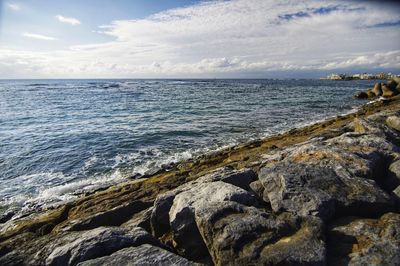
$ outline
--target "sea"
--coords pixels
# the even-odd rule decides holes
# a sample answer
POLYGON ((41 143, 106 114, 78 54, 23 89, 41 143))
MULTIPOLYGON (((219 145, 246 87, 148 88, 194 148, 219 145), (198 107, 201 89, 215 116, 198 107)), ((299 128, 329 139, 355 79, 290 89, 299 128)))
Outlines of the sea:
POLYGON ((355 92, 374 86, 375 81, 336 81, 312 79, 258 80, 110 80, 0 80, 0 216, 8 215, 15 218, 24 214, 75 199, 83 194, 153 172, 184 160, 193 159, 200 155, 266 137, 337 115, 352 112, 367 101, 353 99, 355 92))

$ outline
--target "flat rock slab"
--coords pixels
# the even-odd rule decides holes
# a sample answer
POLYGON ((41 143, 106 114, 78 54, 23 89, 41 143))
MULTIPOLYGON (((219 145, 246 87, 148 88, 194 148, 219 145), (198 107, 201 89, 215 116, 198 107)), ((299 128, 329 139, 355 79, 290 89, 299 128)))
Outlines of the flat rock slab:
POLYGON ((123 249, 116 252, 108 256, 86 261, 77 265, 81 266, 96 266, 100 265, 121 266, 127 265, 134 266, 132 265, 148 266, 161 265, 159 266, 168 265, 174 265, 191 266, 198 265, 182 257, 161 248, 146 244, 136 247, 132 247, 123 249))
POLYGON ((400 265, 400 214, 396 213, 389 213, 384 215, 379 219, 370 219, 344 218, 333 223, 329 230, 329 260, 332 265, 400 265))

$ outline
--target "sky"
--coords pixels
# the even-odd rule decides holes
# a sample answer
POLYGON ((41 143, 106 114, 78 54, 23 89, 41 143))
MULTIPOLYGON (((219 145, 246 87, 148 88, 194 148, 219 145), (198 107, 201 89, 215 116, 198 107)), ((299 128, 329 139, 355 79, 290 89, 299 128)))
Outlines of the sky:
POLYGON ((331 73, 388 72, 400 74, 400 5, 394 1, 383 1, 265 0, 196 1, 192 0, 30 0, 0 0, 0 79, 29 78, 283 78, 320 77, 331 73))

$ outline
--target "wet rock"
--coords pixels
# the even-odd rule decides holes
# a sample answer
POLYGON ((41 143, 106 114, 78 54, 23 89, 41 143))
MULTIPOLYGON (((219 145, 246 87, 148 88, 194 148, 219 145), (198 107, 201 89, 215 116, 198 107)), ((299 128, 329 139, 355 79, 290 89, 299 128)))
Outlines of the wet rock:
POLYGON ((165 265, 181 265, 185 266, 198 265, 184 258, 163 249, 148 244, 144 244, 137 247, 132 247, 123 249, 111 254, 111 255, 91 260, 88 260, 77 265, 80 266, 87 266, 108 265, 112 266, 121 265, 138 265, 142 266, 165 265))
POLYGON ((382 87, 381 83, 376 83, 373 89, 373 94, 374 92, 375 96, 381 96, 382 94, 382 87))
POLYGON ((398 131, 400 131, 400 117, 398 116, 391 116, 387 118, 386 123, 388 126, 398 131))
POLYGON ((80 262, 91 259, 110 254, 118 250, 128 247, 141 245, 147 243, 158 245, 160 243, 144 230, 141 228, 137 228, 129 230, 118 228, 112 228, 100 227, 89 231, 73 233, 70 233, 58 239, 46 247, 37 254, 37 257, 41 257, 45 254, 50 253, 46 260, 46 265, 75 265, 80 262))
POLYGON ((332 265, 400 265, 400 214, 394 213, 387 213, 379 219, 368 219, 346 218, 337 221, 330 227, 328 247, 329 261, 332 265))

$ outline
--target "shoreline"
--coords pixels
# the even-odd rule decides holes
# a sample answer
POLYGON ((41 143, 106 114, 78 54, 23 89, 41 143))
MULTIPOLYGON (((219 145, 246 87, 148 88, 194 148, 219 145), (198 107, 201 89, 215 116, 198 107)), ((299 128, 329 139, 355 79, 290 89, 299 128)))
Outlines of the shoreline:
MULTIPOLYGON (((243 171, 249 169, 258 175, 270 162, 270 157, 279 154, 289 148, 314 140, 329 140, 342 135, 350 131, 349 126, 355 119, 363 119, 372 115, 384 112, 388 113, 399 112, 400 95, 386 100, 378 100, 365 104, 353 112, 325 119, 319 122, 290 130, 258 140, 253 141, 206 154, 178 163, 170 170, 162 170, 149 177, 128 181, 93 191, 78 199, 30 217, 24 217, 12 221, 12 225, 5 223, 0 231, 0 263, 2 260, 2 256, 8 254, 17 243, 21 244, 21 238, 29 244, 51 236, 62 235, 66 232, 70 232, 94 229, 103 226, 120 226, 133 219, 140 219, 148 209, 153 207, 159 196, 191 182, 195 182, 199 178, 219 170, 217 169, 231 169, 228 171, 243 171)), ((169 240, 161 239, 164 244, 168 245, 169 240)), ((141 226, 148 230, 148 224, 141 226)))

